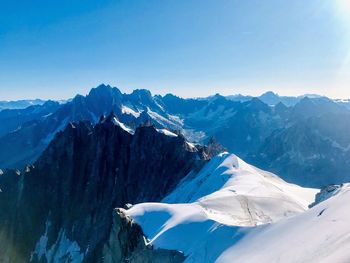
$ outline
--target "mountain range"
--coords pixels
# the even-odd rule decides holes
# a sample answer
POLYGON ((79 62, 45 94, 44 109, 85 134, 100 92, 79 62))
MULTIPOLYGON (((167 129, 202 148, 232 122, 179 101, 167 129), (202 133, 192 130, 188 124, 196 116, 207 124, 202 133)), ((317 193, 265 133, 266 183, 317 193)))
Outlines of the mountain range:
POLYGON ((0 101, 0 110, 5 109, 23 109, 32 106, 37 105, 41 105, 45 103, 45 101, 40 99, 35 99, 33 100, 25 100, 7 101, 0 101))
POLYGON ((349 125, 350 112, 345 106, 327 98, 314 95, 295 97, 282 97, 269 91, 258 98, 238 96, 225 97, 218 94, 207 98, 194 99, 184 99, 171 94, 154 96, 147 90, 136 90, 130 94, 124 94, 118 89, 103 84, 90 91, 87 96, 78 95, 64 104, 50 101, 43 104, 21 109, 0 111, 0 120, 2 124, 0 130, 0 168, 21 168, 37 159, 57 133, 65 128, 69 122, 88 121, 95 125, 101 117, 114 112, 121 124, 133 131, 140 125, 150 123, 158 129, 167 129, 173 132, 182 134, 190 141, 196 143, 205 143, 213 137, 225 148, 257 166, 279 174, 284 179, 304 186, 319 187, 340 183, 350 178, 346 171, 350 168, 349 157, 350 140, 349 125))
POLYGON ((346 262, 350 260, 348 235, 349 231, 347 205, 349 190, 350 112, 344 105, 324 97, 308 96, 283 101, 273 100, 276 94, 267 93, 259 98, 233 98, 216 95, 206 98, 184 99, 171 94, 154 96, 147 90, 136 90, 129 94, 122 93, 119 89, 100 84, 85 96, 78 95, 65 103, 50 101, 20 109, 7 109, 0 111, 0 212, 0 263, 102 263, 131 262, 135 263, 266 262, 346 262))

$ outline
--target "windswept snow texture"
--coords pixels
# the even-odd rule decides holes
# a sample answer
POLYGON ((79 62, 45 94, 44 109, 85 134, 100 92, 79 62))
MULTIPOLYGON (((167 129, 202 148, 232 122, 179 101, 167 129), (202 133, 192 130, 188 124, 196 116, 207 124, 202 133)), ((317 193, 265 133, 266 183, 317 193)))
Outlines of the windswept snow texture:
MULTIPOLYGON (((150 203, 138 204, 127 210, 126 214, 132 217, 142 228, 150 243, 157 248, 172 249, 184 252, 187 257, 185 262, 215 262, 224 252, 232 247, 248 234, 256 229, 260 229, 259 225, 276 222, 284 218, 301 213, 307 210, 309 204, 313 202, 317 190, 304 188, 294 185, 285 182, 275 175, 258 169, 246 163, 233 154, 222 153, 211 160, 198 174, 190 173, 170 195, 164 199, 162 203, 150 203)), ((231 257, 230 260, 222 262, 235 262, 231 257)))
POLYGON ((350 185, 345 185, 336 195, 314 207, 308 211, 299 215, 274 224, 254 229, 239 242, 229 248, 218 258, 217 262, 223 263, 230 262, 289 262, 294 263, 305 262, 316 263, 320 262, 325 263, 341 263, 350 262, 350 211, 347 206, 350 201, 350 185))

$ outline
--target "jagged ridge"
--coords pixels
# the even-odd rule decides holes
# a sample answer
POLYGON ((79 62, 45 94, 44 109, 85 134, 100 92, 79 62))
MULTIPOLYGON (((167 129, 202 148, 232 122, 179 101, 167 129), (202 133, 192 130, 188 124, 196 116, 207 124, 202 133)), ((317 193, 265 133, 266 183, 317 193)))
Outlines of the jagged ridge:
POLYGON ((109 237, 112 225, 112 215, 114 207, 120 207, 127 203, 133 203, 145 201, 159 201, 191 170, 201 166, 209 154, 206 148, 187 143, 182 135, 169 136, 156 130, 153 126, 137 127, 134 136, 113 122, 115 115, 110 115, 95 126, 88 122, 70 123, 63 132, 59 132, 44 153, 32 167, 28 167, 21 176, 10 177, 17 182, 5 183, 0 185, 6 200, 2 198, 0 210, 13 205, 9 212, 0 217, 0 233, 2 233, 1 250, 12 251, 6 262, 27 262, 30 256, 34 263, 52 259, 69 258, 74 262, 84 259, 84 262, 101 262, 103 246, 109 237), (14 184, 19 190, 8 191, 14 184))

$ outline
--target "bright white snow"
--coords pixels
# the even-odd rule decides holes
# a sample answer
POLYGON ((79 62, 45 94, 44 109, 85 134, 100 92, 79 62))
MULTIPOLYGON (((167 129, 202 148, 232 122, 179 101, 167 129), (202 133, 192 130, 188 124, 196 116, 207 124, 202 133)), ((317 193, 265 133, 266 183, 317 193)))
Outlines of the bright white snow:
POLYGON ((150 117, 154 120, 156 121, 164 127, 174 128, 178 128, 179 129, 182 127, 183 123, 180 119, 175 116, 163 113, 167 116, 165 117, 158 113, 154 111, 152 111, 148 106, 147 108, 147 112, 150 117))
POLYGON ((172 137, 178 137, 178 135, 166 129, 157 129, 158 132, 166 135, 172 137))
POLYGON ((132 115, 137 118, 140 116, 140 112, 134 110, 130 107, 123 105, 122 104, 121 110, 123 114, 127 114, 132 115))
POLYGON ((162 201, 166 203, 198 203, 210 218, 227 225, 251 226, 276 221, 286 216, 305 211, 310 203, 313 202, 315 194, 318 190, 304 188, 291 184, 287 183, 275 175, 261 170, 246 163, 235 155, 226 153, 223 153, 213 158, 196 176, 190 175, 167 197, 162 201))
POLYGON ((120 127, 127 132, 131 134, 134 134, 134 130, 133 130, 125 125, 125 124, 121 122, 115 117, 113 117, 113 123, 116 125, 120 127))
POLYGON ((350 185, 345 185, 339 193, 302 214, 279 222, 278 223, 251 230, 241 241, 231 246, 218 258, 217 262, 223 263, 232 262, 247 262, 251 263, 258 262, 285 262, 294 263, 305 262, 316 263, 320 262, 325 263, 341 263, 350 262, 350 211, 347 206, 350 201, 350 185))
MULTIPOLYGON (((303 188, 285 182, 273 174, 260 170, 244 162, 233 154, 223 153, 212 159, 198 174, 190 173, 170 195, 164 199, 162 203, 147 203, 135 205, 125 212, 141 226, 150 243, 157 248, 162 248, 183 251, 187 257, 185 262, 215 262, 223 253, 231 248, 248 234, 256 229, 260 230, 263 224, 272 223, 293 215, 299 214, 307 210, 309 204, 313 202, 317 190, 303 188)), ((229 255, 230 260, 221 262, 234 262, 229 255)))

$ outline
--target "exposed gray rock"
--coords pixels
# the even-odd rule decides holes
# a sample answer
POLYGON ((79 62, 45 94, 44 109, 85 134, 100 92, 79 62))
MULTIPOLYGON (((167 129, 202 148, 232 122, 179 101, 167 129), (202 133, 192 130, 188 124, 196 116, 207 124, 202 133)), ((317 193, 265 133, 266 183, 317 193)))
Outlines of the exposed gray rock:
POLYGON ((146 244, 146 240, 142 231, 141 227, 134 222, 127 216, 124 214, 123 209, 116 209, 114 212, 113 221, 113 225, 111 233, 107 243, 104 245, 103 253, 104 263, 126 262, 135 263, 182 263, 185 259, 184 255, 180 252, 171 250, 159 249, 155 249, 151 246, 146 244))
POLYGON ((323 188, 322 188, 320 192, 316 194, 315 201, 315 202, 309 205, 310 208, 328 199, 337 194, 342 187, 342 185, 329 185, 323 188))

